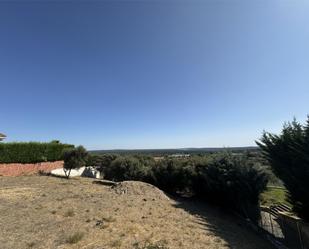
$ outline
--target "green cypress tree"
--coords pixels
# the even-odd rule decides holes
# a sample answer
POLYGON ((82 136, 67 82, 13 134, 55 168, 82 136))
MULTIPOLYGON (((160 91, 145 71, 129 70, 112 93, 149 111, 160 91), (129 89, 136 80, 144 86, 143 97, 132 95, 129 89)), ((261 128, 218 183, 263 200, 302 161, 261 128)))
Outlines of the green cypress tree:
POLYGON ((291 122, 284 124, 281 134, 278 135, 264 132, 261 139, 257 143, 262 150, 263 154, 268 160, 275 175, 282 180, 288 192, 288 200, 292 205, 295 212, 301 217, 309 221, 309 115, 305 125, 303 125, 296 121, 295 119, 291 122))

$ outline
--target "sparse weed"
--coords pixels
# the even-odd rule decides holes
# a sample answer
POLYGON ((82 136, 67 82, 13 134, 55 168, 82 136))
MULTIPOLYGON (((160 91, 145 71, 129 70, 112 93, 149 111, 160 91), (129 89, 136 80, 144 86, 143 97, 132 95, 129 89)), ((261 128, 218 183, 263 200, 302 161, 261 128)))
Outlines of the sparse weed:
POLYGON ((33 248, 34 247, 36 243, 32 241, 33 242, 28 242, 27 245, 28 248, 33 248))
POLYGON ((73 217, 75 214, 73 209, 71 209, 67 210, 64 214, 64 217, 73 217))
POLYGON ((119 248, 121 245, 121 240, 119 239, 114 241, 111 243, 111 246, 114 248, 119 248))
POLYGON ((102 220, 106 222, 115 222, 116 220, 114 217, 110 216, 108 217, 103 217, 102 220))
POLYGON ((65 243, 71 244, 75 244, 82 240, 83 236, 84 238, 84 233, 82 232, 75 232, 75 233, 67 237, 65 241, 67 242, 65 243))
POLYGON ((34 208, 37 210, 43 209, 43 206, 40 204, 39 203, 37 207, 34 208))
POLYGON ((162 241, 160 241, 155 243, 145 242, 141 244, 138 242, 134 243, 133 245, 134 249, 168 249, 167 245, 166 247, 166 242, 162 241))

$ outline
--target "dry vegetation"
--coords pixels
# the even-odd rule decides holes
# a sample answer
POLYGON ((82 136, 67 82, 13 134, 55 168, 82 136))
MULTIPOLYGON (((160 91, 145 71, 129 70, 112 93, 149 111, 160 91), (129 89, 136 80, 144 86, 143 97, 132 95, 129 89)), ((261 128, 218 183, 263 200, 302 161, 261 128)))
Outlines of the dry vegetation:
POLYGON ((267 249, 272 247, 238 220, 215 209, 197 202, 180 200, 176 201, 168 198, 159 190, 149 185, 137 182, 126 182, 115 187, 96 184, 91 179, 79 178, 69 180, 44 176, 25 176, 23 177, 0 177, 0 241, 1 249, 36 248, 74 248, 97 249, 119 248, 128 249, 175 249, 202 248, 267 249))

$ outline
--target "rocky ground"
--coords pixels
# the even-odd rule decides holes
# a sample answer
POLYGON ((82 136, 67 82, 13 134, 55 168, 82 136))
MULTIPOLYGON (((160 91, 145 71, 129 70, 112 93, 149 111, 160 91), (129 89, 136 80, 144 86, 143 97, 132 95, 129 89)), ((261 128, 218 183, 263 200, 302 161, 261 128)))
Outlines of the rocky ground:
POLYGON ((62 248, 106 249, 110 248, 133 249, 206 249, 222 248, 245 249, 264 249, 273 248, 270 244, 245 226, 240 220, 224 213, 217 209, 195 201, 185 200, 176 200, 168 197, 161 191, 151 185, 139 182, 124 182, 115 186, 111 186, 95 183, 93 179, 81 178, 67 179, 45 176, 23 176, 19 177, 0 177, 0 249, 51 248, 62 248))

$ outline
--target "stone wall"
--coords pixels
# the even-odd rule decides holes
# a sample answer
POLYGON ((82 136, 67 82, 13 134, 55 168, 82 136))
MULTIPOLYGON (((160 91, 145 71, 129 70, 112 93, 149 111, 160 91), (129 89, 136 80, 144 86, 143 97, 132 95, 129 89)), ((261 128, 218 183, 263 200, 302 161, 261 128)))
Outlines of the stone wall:
POLYGON ((63 168, 63 161, 56 161, 54 162, 46 162, 27 164, 14 163, 4 164, 0 164, 0 176, 12 176, 29 175, 38 173, 40 171, 46 172, 50 172, 51 170, 59 168, 63 168))

